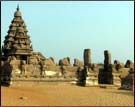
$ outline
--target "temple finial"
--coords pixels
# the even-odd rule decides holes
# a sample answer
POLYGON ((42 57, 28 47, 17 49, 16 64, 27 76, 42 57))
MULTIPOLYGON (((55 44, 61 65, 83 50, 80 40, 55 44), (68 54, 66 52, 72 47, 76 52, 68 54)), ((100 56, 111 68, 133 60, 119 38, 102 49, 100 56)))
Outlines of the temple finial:
POLYGON ((19 10, 19 3, 17 6, 17 10, 19 10))

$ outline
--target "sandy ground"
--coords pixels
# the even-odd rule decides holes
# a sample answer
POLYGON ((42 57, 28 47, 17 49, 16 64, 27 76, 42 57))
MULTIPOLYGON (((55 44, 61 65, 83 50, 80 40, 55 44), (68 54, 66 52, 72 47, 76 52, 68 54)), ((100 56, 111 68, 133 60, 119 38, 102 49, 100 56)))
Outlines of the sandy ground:
POLYGON ((96 87, 81 87, 74 85, 69 84, 65 84, 61 83, 61 84, 54 85, 56 84, 44 85, 22 85, 7 87, 2 86, 1 89, 1 105, 4 106, 133 106, 134 104, 134 95, 133 91, 122 90, 112 89, 108 89, 96 87))

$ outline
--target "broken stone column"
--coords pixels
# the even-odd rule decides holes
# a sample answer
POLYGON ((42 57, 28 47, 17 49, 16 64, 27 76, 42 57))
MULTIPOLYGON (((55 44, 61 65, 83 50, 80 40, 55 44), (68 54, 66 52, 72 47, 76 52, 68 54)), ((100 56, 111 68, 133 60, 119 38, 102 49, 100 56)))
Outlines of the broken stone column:
POLYGON ((109 66, 111 63, 111 53, 107 50, 105 50, 104 53, 104 59, 105 57, 104 62, 104 69, 107 70, 108 70, 109 66))
POLYGON ((91 63, 91 50, 89 49, 85 49, 84 52, 84 56, 83 54, 84 60, 84 64, 85 66, 89 66, 91 63))
POLYGON ((118 86, 120 87, 121 85, 120 73, 116 72, 114 72, 112 73, 113 77, 113 85, 118 86))
POLYGON ((104 58, 105 56, 104 63, 104 69, 102 75, 100 75, 103 81, 104 84, 113 84, 113 80, 112 71, 111 56, 110 52, 107 50, 105 50, 104 53, 104 58))
POLYGON ((79 67, 77 71, 78 78, 77 85, 84 86, 86 85, 86 82, 87 72, 86 68, 82 67, 79 67))

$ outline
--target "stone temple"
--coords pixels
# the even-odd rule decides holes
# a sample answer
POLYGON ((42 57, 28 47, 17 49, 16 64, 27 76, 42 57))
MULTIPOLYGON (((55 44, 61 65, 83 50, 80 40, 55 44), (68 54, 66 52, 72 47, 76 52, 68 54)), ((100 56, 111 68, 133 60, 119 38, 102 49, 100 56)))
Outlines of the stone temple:
POLYGON ((74 62, 73 66, 70 62, 70 58, 68 57, 63 58, 59 60, 59 64, 56 64, 54 59, 53 57, 47 58, 40 52, 34 52, 31 42, 30 37, 28 34, 25 23, 22 17, 22 15, 18 6, 14 14, 14 17, 10 24, 9 29, 6 36, 5 37, 4 44, 2 47, 1 64, 0 68, 1 82, 3 84, 8 84, 8 85, 20 83, 31 82, 40 82, 44 84, 49 81, 52 82, 64 82, 75 83, 76 85, 91 86, 99 86, 105 84, 107 84, 115 86, 122 88, 131 89, 133 89, 134 85, 134 63, 128 59, 125 65, 116 59, 112 65, 111 61, 111 53, 109 50, 105 50, 104 53, 104 63, 102 64, 97 64, 92 62, 91 59, 91 50, 89 49, 84 49, 84 51, 83 55, 84 61, 80 61, 79 59, 75 58, 74 57, 74 62))
POLYGON ((29 58, 32 54, 32 49, 33 51, 30 39, 30 36, 26 33, 29 31, 27 31, 25 23, 23 19, 22 20, 22 16, 18 5, 16 12, 14 13, 14 17, 12 21, 10 26, 9 27, 8 33, 6 37, 5 36, 4 47, 3 45, 2 50, 3 52, 5 57, 12 56, 16 57, 17 59, 24 60, 28 63, 28 60, 29 58))

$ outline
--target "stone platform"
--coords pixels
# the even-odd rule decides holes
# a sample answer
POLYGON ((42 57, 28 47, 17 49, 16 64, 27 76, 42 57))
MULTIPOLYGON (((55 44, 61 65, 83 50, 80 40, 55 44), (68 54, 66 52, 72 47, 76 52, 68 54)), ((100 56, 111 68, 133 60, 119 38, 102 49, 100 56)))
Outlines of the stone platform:
POLYGON ((60 78, 54 77, 56 78, 52 77, 54 78, 50 77, 48 77, 42 78, 44 77, 41 78, 37 77, 39 78, 31 77, 20 77, 22 78, 18 77, 14 77, 16 78, 11 78, 10 81, 5 81, 8 83, 10 83, 10 85, 17 84, 45 84, 50 83, 48 84, 53 83, 55 84, 60 83, 76 83, 76 78, 66 77, 67 78, 61 77, 60 78))

